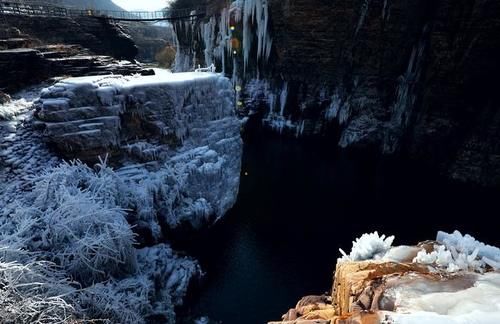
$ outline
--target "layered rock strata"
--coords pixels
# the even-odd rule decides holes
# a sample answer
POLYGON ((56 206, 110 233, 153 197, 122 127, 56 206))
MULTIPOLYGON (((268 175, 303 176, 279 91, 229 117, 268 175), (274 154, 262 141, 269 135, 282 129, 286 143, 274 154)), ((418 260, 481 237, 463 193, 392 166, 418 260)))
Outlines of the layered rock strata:
POLYGON ((44 90, 37 104, 38 127, 43 131, 48 142, 55 146, 64 156, 92 162, 107 156, 112 163, 118 166, 116 173, 134 189, 137 200, 132 206, 135 211, 134 222, 149 233, 146 237, 157 239, 161 236, 160 224, 173 228, 188 224, 195 228, 211 223, 223 215, 234 203, 238 192, 242 150, 240 131, 241 123, 234 114, 234 92, 228 78, 212 73, 184 73, 174 74, 157 70, 157 76, 109 76, 66 79, 44 90), (145 185, 151 193, 141 191, 145 185))

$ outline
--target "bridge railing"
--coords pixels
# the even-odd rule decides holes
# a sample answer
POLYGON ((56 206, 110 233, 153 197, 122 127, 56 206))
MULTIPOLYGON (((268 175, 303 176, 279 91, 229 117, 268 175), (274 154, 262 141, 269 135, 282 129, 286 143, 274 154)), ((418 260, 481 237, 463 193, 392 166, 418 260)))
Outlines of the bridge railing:
POLYGON ((185 9, 154 11, 150 12, 146 11, 116 11, 106 10, 84 9, 78 9, 49 5, 42 2, 32 2, 0 0, 0 14, 9 15, 43 16, 58 17, 67 17, 86 16, 115 19, 118 20, 143 21, 168 20, 184 19, 202 16, 206 14, 206 8, 202 7, 185 9))

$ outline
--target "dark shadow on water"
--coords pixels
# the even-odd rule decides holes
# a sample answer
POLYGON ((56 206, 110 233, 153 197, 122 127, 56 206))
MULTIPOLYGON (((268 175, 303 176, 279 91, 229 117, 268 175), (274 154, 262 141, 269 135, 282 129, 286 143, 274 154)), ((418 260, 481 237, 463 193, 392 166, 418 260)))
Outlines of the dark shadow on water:
POLYGON ((485 223, 496 218, 498 192, 466 188, 448 183, 437 176, 403 161, 384 161, 373 156, 338 151, 334 142, 322 141, 293 140, 269 136, 255 135, 246 139, 239 198, 237 203, 224 219, 209 231, 181 247, 198 259, 207 275, 199 293, 192 297, 184 312, 203 315, 225 324, 257 324, 278 319, 304 295, 323 293, 330 289, 339 247, 349 252, 352 240, 363 233, 376 231, 396 236, 395 244, 410 244, 435 237, 437 231, 459 229, 491 244, 500 244, 496 229, 485 223))

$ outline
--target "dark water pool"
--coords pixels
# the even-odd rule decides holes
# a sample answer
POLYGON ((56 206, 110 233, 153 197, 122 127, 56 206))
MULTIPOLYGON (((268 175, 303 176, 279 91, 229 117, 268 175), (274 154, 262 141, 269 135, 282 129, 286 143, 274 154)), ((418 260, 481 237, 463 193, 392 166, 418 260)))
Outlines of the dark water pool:
POLYGON ((255 136, 246 140, 239 197, 237 203, 227 216, 209 232, 190 242, 186 250, 200 261, 207 275, 199 293, 190 300, 186 313, 204 315, 223 324, 258 324, 277 319, 303 295, 324 293, 330 287, 339 247, 349 252, 353 239, 363 233, 377 230, 381 233, 397 235, 395 243, 408 244, 435 237, 437 230, 461 230, 493 244, 500 244, 495 228, 484 224, 498 217, 497 193, 463 188, 448 184, 437 177, 401 161, 383 163, 375 158, 337 151, 334 143, 301 141, 255 136))

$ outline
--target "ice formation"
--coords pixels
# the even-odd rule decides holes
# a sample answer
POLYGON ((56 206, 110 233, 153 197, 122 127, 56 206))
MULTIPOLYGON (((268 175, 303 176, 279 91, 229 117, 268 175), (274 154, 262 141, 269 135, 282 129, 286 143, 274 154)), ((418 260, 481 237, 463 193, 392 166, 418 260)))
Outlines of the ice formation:
POLYGON ((425 251, 420 251, 414 261, 419 263, 435 265, 441 268, 445 268, 448 272, 465 271, 485 272, 486 265, 495 270, 500 270, 500 249, 477 241, 470 235, 463 236, 460 232, 456 231, 451 234, 443 232, 438 232, 437 238, 437 242, 444 245, 436 245, 434 249, 430 254, 425 251))
POLYGON ((267 62, 271 54, 272 42, 272 38, 268 32, 269 22, 269 17, 268 0, 244 0, 243 19, 243 40, 244 62, 244 70, 246 71, 249 62, 253 39, 254 39, 253 28, 256 27, 257 47, 257 62, 260 60, 267 62))
POLYGON ((175 227, 188 222, 196 228, 219 218, 234 204, 238 190, 242 142, 240 136, 240 122, 234 115, 234 93, 230 80, 212 72, 168 73, 158 70, 155 76, 134 76, 130 77, 112 76, 77 78, 64 80, 43 91, 38 106, 38 117, 44 122, 46 136, 68 154, 87 157, 87 152, 101 155, 118 151, 128 153, 126 158, 122 158, 124 165, 115 172, 130 189, 128 195, 131 199, 127 207, 136 210, 138 216, 137 221, 148 223, 156 238, 159 234, 159 221, 175 227), (158 208, 161 212, 158 220, 158 208))
POLYGON ((341 261, 381 260, 402 262, 412 255, 417 255, 408 261, 430 265, 439 269, 443 269, 449 272, 468 271, 482 273, 488 269, 500 270, 500 249, 477 241, 471 235, 462 235, 460 232, 456 231, 451 234, 443 232, 438 232, 437 239, 432 251, 428 252, 424 249, 416 247, 404 246, 391 247, 395 236, 390 236, 380 235, 376 232, 369 234, 364 234, 353 242, 352 251, 348 254, 340 249, 342 256, 341 261))
POLYGON ((364 0, 363 3, 360 14, 360 18, 359 18, 355 33, 355 35, 357 35, 362 27, 368 13, 371 0, 364 0))
POLYGON ((375 259, 380 259, 388 252, 391 247, 395 237, 393 236, 386 237, 385 235, 379 235, 378 232, 368 234, 364 234, 359 238, 352 242, 353 243, 352 250, 348 256, 341 248, 340 251, 343 256, 340 261, 359 261, 375 259))
POLYGON ((500 256, 500 249, 477 241, 469 235, 462 235, 459 231, 450 234, 438 231, 436 243, 425 242, 415 246, 402 246, 390 247, 395 237, 380 236, 377 232, 370 234, 364 234, 354 242, 350 256, 341 250, 343 256, 339 261, 335 278, 336 289, 333 295, 335 299, 332 306, 336 316, 345 315, 344 305, 349 305, 349 315, 353 318, 369 318, 368 313, 376 314, 382 324, 416 324, 424 323, 439 324, 452 323, 456 324, 475 323, 487 324, 500 323, 500 274, 497 267, 500 256))
POLYGON ((11 289, 1 290, 11 307, 0 310, 3 319, 25 318, 24 322, 44 323, 49 322, 63 322, 81 319, 106 319, 121 323, 145 323, 148 316, 164 316, 167 323, 174 323, 173 307, 180 304, 190 279, 201 274, 198 265, 193 260, 177 257, 167 245, 161 245, 137 250, 133 247, 134 237, 124 209, 127 199, 119 180, 111 169, 103 162, 97 172, 80 163, 69 164, 65 163, 53 169, 47 169, 44 174, 34 179, 34 188, 3 208, 0 226, 0 277, 11 289))
MULTIPOLYGON (((199 38, 203 44, 203 55, 206 66, 220 62, 223 72, 227 71, 226 63, 230 62, 229 58, 234 52, 243 54, 243 74, 246 73, 252 55, 255 51, 255 62, 268 62, 270 56, 273 42, 269 32, 270 19, 268 5, 268 0, 239 0, 232 2, 230 6, 224 9, 216 16, 212 16, 205 22, 187 21, 174 24, 177 52, 175 66, 175 71, 191 71, 194 67, 195 58, 194 40, 199 38), (242 39, 240 44, 233 48, 233 29, 231 23, 242 25, 242 39), (191 39, 191 45, 181 44, 180 37, 186 42, 191 39)), ((237 70, 237 65, 233 62, 233 71, 237 70)))
POLYGON ((0 111, 9 112, 3 116, 8 120, 0 120, 0 166, 0 181, 3 185, 0 188, 0 207, 14 200, 17 193, 24 192, 30 185, 32 177, 41 173, 48 167, 56 165, 59 159, 48 151, 42 139, 41 134, 33 131, 32 110, 33 102, 39 97, 40 91, 43 87, 37 86, 22 91, 14 95, 12 101, 4 105, 0 105, 0 111))
POLYGON ((217 62, 220 62, 222 66, 222 72, 226 73, 226 60, 231 54, 232 48, 230 22, 230 17, 233 11, 231 8, 224 8, 218 17, 212 17, 205 23, 200 23, 200 32, 204 46, 204 52, 205 64, 208 66, 217 62))

